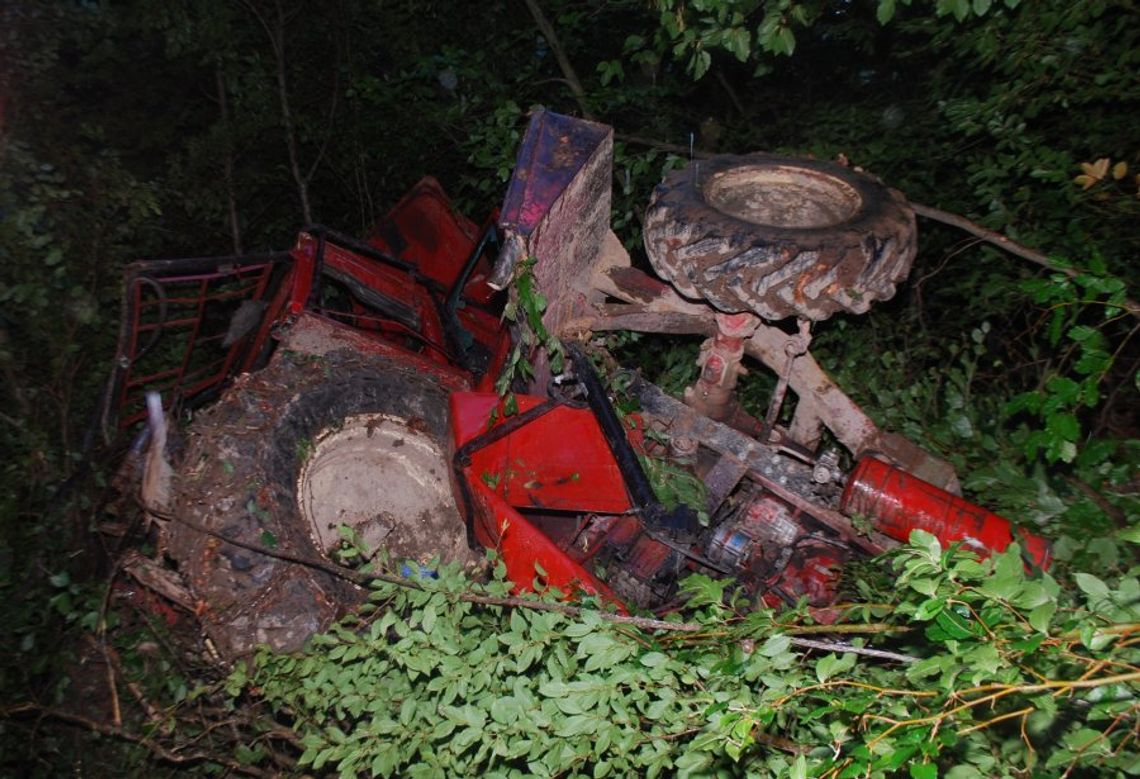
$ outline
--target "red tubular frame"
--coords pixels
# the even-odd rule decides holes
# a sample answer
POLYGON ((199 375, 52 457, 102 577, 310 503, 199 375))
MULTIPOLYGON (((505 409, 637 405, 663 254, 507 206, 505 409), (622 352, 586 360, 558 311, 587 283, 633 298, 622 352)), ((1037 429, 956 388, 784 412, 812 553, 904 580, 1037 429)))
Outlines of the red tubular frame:
POLYGON ((896 540, 906 541, 913 530, 920 529, 932 533, 945 545, 961 542, 964 547, 984 557, 994 552, 1004 551, 1014 540, 1019 543, 1027 560, 1042 569, 1047 568, 1051 560, 1049 542, 1020 528, 1015 529, 1008 520, 960 497, 951 494, 909 473, 872 457, 865 457, 856 465, 842 496, 839 509, 849 516, 859 514, 872 519, 877 529, 896 540))

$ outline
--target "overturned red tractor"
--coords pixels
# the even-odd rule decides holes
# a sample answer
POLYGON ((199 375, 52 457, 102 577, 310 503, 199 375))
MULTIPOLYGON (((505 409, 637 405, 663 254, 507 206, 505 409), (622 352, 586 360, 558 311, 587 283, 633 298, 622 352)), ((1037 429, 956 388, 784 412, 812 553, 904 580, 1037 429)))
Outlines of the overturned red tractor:
POLYGON ((497 549, 519 589, 547 586, 600 595, 622 608, 667 609, 676 605, 677 581, 690 571, 734 578, 755 604, 833 603, 839 566, 857 555, 877 554, 919 528, 984 555, 1018 541, 1028 565, 1048 565, 1048 544, 958 496, 953 468, 900 437, 882 431, 838 388, 809 354, 811 325, 838 311, 861 313, 905 279, 915 252, 914 218, 903 196, 865 174, 817 161, 759 155, 702 160, 670 175, 654 194, 645 223, 646 256, 659 278, 635 267, 609 226, 612 138, 609 127, 540 110, 533 113, 502 211, 480 228, 455 213, 432 180, 421 182, 362 244, 322 228, 306 230, 288 255, 139 263, 129 269, 124 324, 106 409, 126 426, 142 419, 142 393, 158 389, 169 406, 198 406, 181 451, 164 452, 176 462, 163 532, 167 554, 186 583, 207 633, 223 654, 234 658, 261 644, 292 651, 361 598, 357 589, 297 559, 331 554, 345 538, 422 567, 435 558, 476 562, 480 546, 497 549), (706 335, 698 377, 680 402, 630 371, 600 378, 590 358, 590 333, 614 330, 706 335), (501 314, 521 285, 545 299, 539 340, 562 354, 526 353, 501 314), (745 354, 775 372, 776 384, 763 419, 748 415, 733 398, 745 354), (656 462, 703 485, 701 505, 664 505, 645 469, 656 462), (530 385, 505 401, 492 387, 514 351, 537 368, 530 385), (638 405, 634 416, 620 416, 610 398, 615 391, 638 405), (796 396, 794 415, 783 413, 788 390, 796 396), (820 447, 825 427, 841 447, 820 447), (791 333, 774 322, 795 317, 791 333))

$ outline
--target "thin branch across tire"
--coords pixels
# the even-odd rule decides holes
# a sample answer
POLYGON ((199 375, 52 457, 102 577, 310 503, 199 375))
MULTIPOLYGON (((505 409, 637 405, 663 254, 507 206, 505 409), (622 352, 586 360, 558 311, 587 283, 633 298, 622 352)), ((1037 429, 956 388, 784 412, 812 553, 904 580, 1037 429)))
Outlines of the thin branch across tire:
MULTIPOLYGON (((240 378, 220 401, 193 421, 187 452, 176 475, 174 513, 230 537, 311 558, 326 554, 337 544, 337 526, 343 521, 372 545, 386 547, 393 558, 428 562, 435 554, 446 560, 473 561, 451 492, 446 447, 448 390, 424 375, 388 359, 343 349, 316 356, 280 349, 266 369, 240 378)), ((167 547, 200 604, 204 628, 224 657, 243 657, 263 642, 279 652, 300 649, 306 639, 362 600, 363 590, 324 572, 240 548, 172 521, 167 530, 167 547)))
POLYGON ((647 253, 656 271, 686 297, 705 299, 715 307, 729 313, 748 311, 772 321, 792 316, 819 321, 838 311, 864 313, 874 301, 893 297, 897 284, 908 275, 916 250, 916 220, 902 195, 868 176, 836 164, 759 153, 745 156, 724 156, 693 162, 688 168, 670 173, 655 191, 647 213, 644 234, 647 253))

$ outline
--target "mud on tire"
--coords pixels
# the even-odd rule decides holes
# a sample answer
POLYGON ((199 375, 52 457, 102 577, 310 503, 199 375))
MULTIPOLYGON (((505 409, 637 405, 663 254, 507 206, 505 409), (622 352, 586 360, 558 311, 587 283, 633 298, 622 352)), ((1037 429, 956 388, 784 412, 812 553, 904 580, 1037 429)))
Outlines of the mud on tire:
POLYGON ((685 296, 704 299, 725 312, 751 311, 770 321, 793 316, 819 321, 840 310, 863 314, 875 300, 892 298, 896 284, 907 276, 916 251, 916 220, 902 195, 866 175, 835 164, 759 153, 742 156, 723 156, 692 163, 688 168, 672 172, 656 189, 646 216, 644 239, 649 258, 657 272, 685 296))
MULTIPOLYGON (((338 433, 348 419, 364 425, 354 446, 372 446, 373 425, 386 425, 386 433, 376 435, 375 447, 397 447, 412 439, 447 452, 447 390, 403 365, 374 356, 365 359, 352 351, 333 351, 317 357, 280 349, 269 366, 255 374, 242 376, 219 402, 198 417, 191 427, 187 452, 176 473, 173 513, 229 537, 310 558, 320 558, 329 534, 335 538, 335 527, 315 529, 312 518, 300 509, 298 492, 306 462, 322 438, 338 433)), ((306 639, 363 599, 363 590, 321 571, 234 546, 174 520, 167 527, 167 549, 200 602, 204 629, 223 656, 234 658, 250 653, 260 642, 285 652, 300 648, 306 639)), ((384 542, 393 558, 427 560, 437 553, 444 559, 471 560, 463 526, 452 501, 450 511, 422 512, 423 516, 391 516, 380 510, 395 526, 384 542)), ((449 473, 441 456, 438 467, 423 468, 417 479, 440 480, 450 502, 449 473)))

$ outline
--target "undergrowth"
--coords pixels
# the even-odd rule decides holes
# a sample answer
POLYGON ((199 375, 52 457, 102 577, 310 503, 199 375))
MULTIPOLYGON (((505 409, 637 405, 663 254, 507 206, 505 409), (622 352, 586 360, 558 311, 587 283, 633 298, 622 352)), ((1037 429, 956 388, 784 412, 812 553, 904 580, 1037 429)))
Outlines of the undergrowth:
POLYGON ((1140 766, 1135 683, 1140 680, 1140 656, 1133 638, 1140 622, 1138 568, 1114 568, 1099 576, 1076 572, 1066 588, 1052 574, 1026 571, 1016 546, 986 562, 940 545, 921 531, 885 562, 896 584, 870 602, 848 607, 837 625, 817 626, 806 610, 746 612, 735 607, 733 584, 694 575, 683 583, 689 611, 664 631, 611 622, 604 611, 566 609, 554 592, 538 604, 563 610, 495 606, 471 600, 510 592, 501 562, 490 583, 473 584, 451 567, 413 586, 377 582, 365 610, 314 641, 310 650, 292 657, 260 652, 250 668, 238 667, 226 682, 229 693, 263 708, 300 735, 299 767, 347 776, 659 776, 888 776, 905 770, 913 777, 1061 776, 1084 770, 1131 773, 1140 766))

